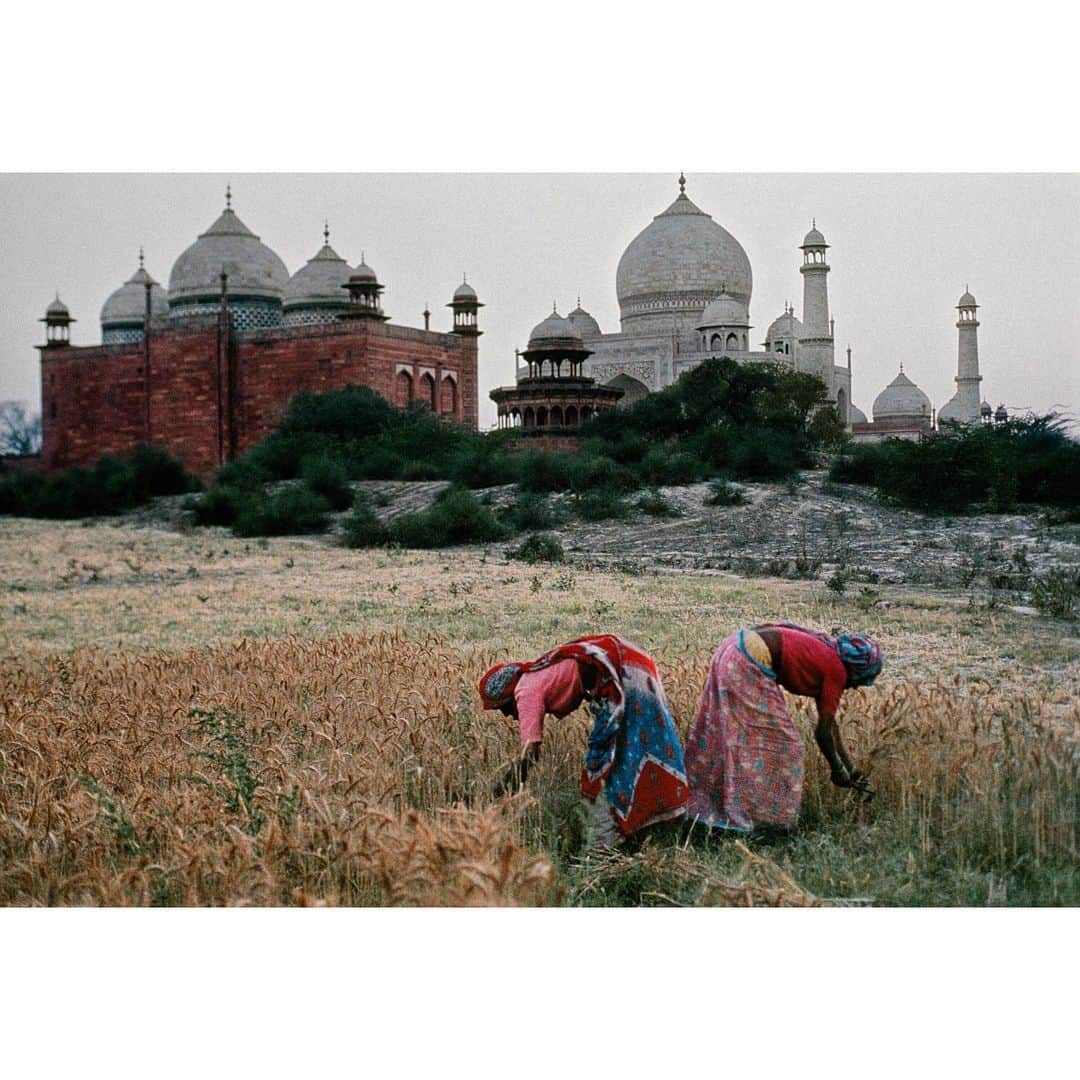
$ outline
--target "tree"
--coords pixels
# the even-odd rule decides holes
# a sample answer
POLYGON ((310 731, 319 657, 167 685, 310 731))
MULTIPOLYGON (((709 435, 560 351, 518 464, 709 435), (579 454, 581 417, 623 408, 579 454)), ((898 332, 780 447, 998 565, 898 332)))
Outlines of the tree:
POLYGON ((41 448, 41 419, 39 415, 31 414, 22 402, 7 401, 0 403, 0 453, 23 455, 40 453, 41 448))

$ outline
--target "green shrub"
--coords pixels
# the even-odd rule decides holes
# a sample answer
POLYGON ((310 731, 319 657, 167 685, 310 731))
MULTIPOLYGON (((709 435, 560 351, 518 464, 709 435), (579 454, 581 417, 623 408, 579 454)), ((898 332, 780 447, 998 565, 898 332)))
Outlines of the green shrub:
POLYGON ((155 447, 139 447, 124 457, 101 457, 91 469, 74 468, 51 474, 20 473, 0 479, 0 513, 57 519, 69 519, 119 513, 145 503, 154 496, 178 494, 198 489, 200 483, 185 472, 180 464, 164 451, 155 447))
POLYGON ((681 516, 681 511, 673 504, 658 490, 652 489, 639 497, 636 503, 636 507, 643 512, 655 517, 664 517, 669 518, 681 516))
POLYGON ((234 532, 240 536, 273 536, 320 533, 327 528, 330 505, 324 498, 304 486, 291 486, 274 494, 260 498, 252 496, 240 504, 233 524, 234 532))
POLYGON ((362 492, 357 495, 352 512, 345 518, 342 539, 344 546, 351 548, 363 548, 379 546, 387 542, 388 536, 387 529, 379 521, 374 511, 371 501, 362 492))
POLYGON ((257 505, 262 499, 261 491, 254 491, 215 483, 194 501, 193 509, 197 525, 232 526, 242 512, 250 513, 252 505, 257 505))
POLYGON ((511 548, 506 551, 507 557, 532 564, 543 563, 561 563, 565 561, 565 554, 562 544, 557 538, 541 533, 533 533, 516 548, 511 548))
POLYGON ((1035 579, 1032 595, 1032 602, 1040 612, 1053 618, 1064 620, 1073 619, 1080 610, 1080 570, 1057 569, 1035 579))
POLYGON ((574 506, 579 517, 583 520, 592 522, 611 519, 621 519, 628 516, 630 508, 622 497, 616 492, 599 488, 576 496, 574 506))
POLYGON ((829 474, 832 481, 874 485, 881 497, 915 509, 934 512, 954 512, 979 508, 993 512, 1010 512, 1019 503, 1039 503, 1064 507, 1080 506, 1080 443, 1068 436, 1062 422, 1054 414, 989 425, 950 425, 920 444, 892 438, 877 444, 853 447, 835 461, 829 474))
POLYGON ((561 523, 565 516, 553 506, 549 497, 543 494, 525 491, 520 494, 514 507, 510 510, 509 519, 513 528, 518 532, 538 531, 550 528, 561 523))
POLYGON ((741 488, 724 479, 719 478, 712 481, 708 492, 703 501, 705 506, 733 506, 744 505, 748 501, 744 492, 741 488))
POLYGON ((324 456, 305 457, 301 467, 301 474, 306 485, 312 492, 323 497, 334 510, 344 510, 353 505, 354 497, 344 466, 336 458, 324 456))
POLYGON ((491 509, 481 504, 471 492, 463 488, 451 487, 442 494, 427 511, 403 515, 393 520, 388 527, 389 539, 405 547, 420 548, 439 548, 471 543, 480 543, 504 540, 510 531, 495 515, 491 509))
POLYGON ((516 461, 518 482, 521 490, 541 493, 563 491, 569 490, 574 466, 574 455, 564 453, 531 450, 519 454, 516 461))

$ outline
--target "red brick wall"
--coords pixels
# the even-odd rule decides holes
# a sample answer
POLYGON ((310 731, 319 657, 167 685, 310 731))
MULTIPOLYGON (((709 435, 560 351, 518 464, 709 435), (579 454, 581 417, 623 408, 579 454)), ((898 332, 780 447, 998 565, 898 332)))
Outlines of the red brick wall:
POLYGON ((435 380, 435 398, 442 412, 453 402, 451 418, 476 431, 478 414, 476 337, 422 331, 373 321, 358 321, 230 335, 224 320, 210 318, 186 329, 171 328, 151 333, 148 360, 144 344, 42 349, 43 460, 49 469, 91 463, 103 454, 122 453, 147 440, 171 450, 190 470, 205 475, 229 457, 245 452, 273 430, 293 395, 366 384, 393 403, 398 370, 408 370, 416 394, 425 373, 435 380), (448 377, 457 381, 453 394, 444 384, 448 377))

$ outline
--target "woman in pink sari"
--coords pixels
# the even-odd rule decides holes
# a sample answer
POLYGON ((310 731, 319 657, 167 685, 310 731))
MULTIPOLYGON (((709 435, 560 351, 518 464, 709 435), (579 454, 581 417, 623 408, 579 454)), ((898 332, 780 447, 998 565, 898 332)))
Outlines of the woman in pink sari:
POLYGON ((789 830, 798 825, 803 779, 803 738, 788 712, 782 689, 815 699, 818 715, 814 738, 830 766, 833 785, 869 792, 867 777, 854 766, 844 747, 835 718, 841 697, 846 688, 871 685, 883 667, 881 648, 864 636, 844 633, 834 637, 783 622, 739 630, 723 641, 714 656, 686 746, 687 774, 691 789, 686 816, 713 827, 746 833, 763 826, 789 830))

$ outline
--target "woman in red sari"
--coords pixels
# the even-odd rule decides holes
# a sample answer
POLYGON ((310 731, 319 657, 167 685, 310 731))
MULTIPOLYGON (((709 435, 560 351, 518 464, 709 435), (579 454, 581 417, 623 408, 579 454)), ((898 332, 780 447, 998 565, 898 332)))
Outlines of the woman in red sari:
POLYGON ((620 836, 631 836, 651 824, 682 816, 688 792, 682 747, 668 706, 655 661, 644 650, 614 635, 594 635, 565 643, 533 661, 497 664, 486 672, 477 685, 485 709, 497 709, 519 721, 522 756, 497 785, 496 795, 523 783, 530 764, 539 758, 545 714, 564 717, 587 701, 593 715, 580 782, 581 792, 595 808, 591 830, 599 847, 620 836))
POLYGON ((789 714, 781 689, 815 699, 818 715, 814 738, 830 766, 832 783, 869 792, 867 777, 855 767, 844 747, 835 718, 841 698, 846 688, 871 685, 882 669, 881 647, 864 636, 844 633, 834 637, 783 622, 740 630, 723 641, 714 656, 686 747, 687 772, 691 790, 686 816, 713 827, 745 832, 764 826, 791 830, 798 824, 803 780, 803 738, 789 714))

